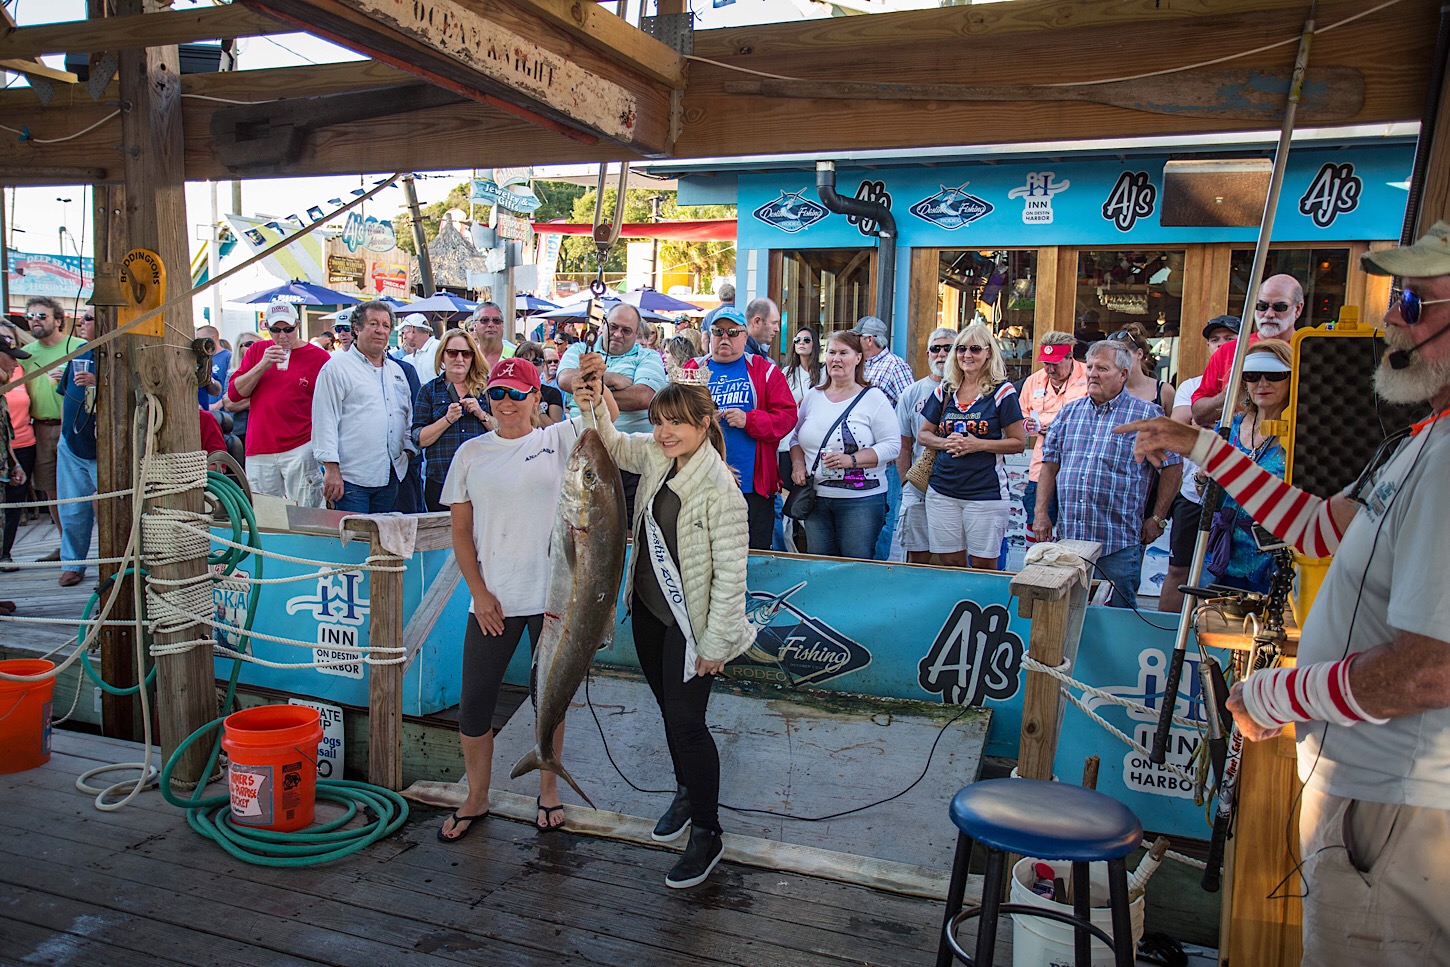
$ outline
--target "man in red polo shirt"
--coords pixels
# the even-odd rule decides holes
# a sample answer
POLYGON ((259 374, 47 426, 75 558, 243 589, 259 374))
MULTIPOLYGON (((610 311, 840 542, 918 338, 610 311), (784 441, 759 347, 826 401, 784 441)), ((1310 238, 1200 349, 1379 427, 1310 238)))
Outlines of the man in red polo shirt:
MULTIPOLYGON (((1280 274, 1267 278, 1260 286, 1254 314, 1256 330, 1249 336, 1250 344, 1261 338, 1290 339, 1304 308, 1303 290, 1299 282, 1290 275, 1280 274)), ((1192 399, 1193 420, 1200 425, 1212 427, 1222 415, 1226 385, 1233 367, 1237 339, 1220 347, 1209 360, 1201 382, 1192 399)))
POLYGON ((299 331, 297 309, 288 303, 274 302, 268 308, 264 322, 273 339, 252 343, 230 381, 227 394, 232 401, 251 400, 246 441, 246 472, 253 492, 288 498, 302 506, 322 507, 321 470, 312 452, 312 401, 319 372, 331 354, 307 341, 299 331))

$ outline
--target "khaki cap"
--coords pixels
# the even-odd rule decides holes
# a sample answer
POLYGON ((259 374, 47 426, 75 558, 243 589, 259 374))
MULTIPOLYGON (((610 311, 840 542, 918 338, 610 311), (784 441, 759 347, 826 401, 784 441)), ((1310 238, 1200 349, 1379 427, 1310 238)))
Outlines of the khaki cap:
POLYGON ((1361 264, 1365 271, 1371 274, 1397 276, 1404 278, 1425 278, 1446 275, 1450 275, 1450 222, 1436 221, 1427 234, 1411 245, 1361 254, 1361 264))

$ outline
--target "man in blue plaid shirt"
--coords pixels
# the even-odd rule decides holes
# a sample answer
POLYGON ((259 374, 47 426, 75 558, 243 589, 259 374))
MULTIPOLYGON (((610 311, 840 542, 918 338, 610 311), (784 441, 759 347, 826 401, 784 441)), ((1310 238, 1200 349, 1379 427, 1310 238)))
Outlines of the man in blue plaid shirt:
POLYGON ((1181 483, 1182 459, 1172 454, 1158 472, 1158 484, 1153 508, 1147 508, 1155 472, 1151 464, 1134 461, 1133 434, 1115 435, 1113 429, 1129 422, 1164 415, 1159 405, 1131 396, 1125 388, 1134 359, 1119 342, 1102 340, 1089 347, 1086 362, 1087 396, 1065 405, 1044 436, 1042 464, 1033 529, 1036 541, 1059 539, 1094 541, 1103 546, 1097 567, 1113 584, 1110 606, 1136 608, 1144 548, 1163 533, 1170 507, 1181 483), (1057 494, 1059 509, 1056 527, 1047 511, 1057 494))

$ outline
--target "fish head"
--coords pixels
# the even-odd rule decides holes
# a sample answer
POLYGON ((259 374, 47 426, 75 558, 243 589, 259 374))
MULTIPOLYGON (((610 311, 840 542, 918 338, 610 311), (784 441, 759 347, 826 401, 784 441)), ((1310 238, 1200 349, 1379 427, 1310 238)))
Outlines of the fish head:
POLYGON ((589 429, 584 432, 571 450, 560 494, 560 513, 573 527, 586 532, 596 528, 624 530, 625 526, 624 515, 624 491, 619 471, 597 430, 589 429))

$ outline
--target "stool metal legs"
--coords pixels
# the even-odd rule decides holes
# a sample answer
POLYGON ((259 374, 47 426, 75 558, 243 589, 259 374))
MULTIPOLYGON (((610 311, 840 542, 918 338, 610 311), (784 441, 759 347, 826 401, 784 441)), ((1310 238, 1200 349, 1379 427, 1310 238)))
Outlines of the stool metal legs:
POLYGON ((946 939, 952 919, 962 907, 974 843, 972 839, 959 832, 947 900, 937 958, 936 967, 951 967, 953 960, 953 953, 946 939))
POLYGON ((999 850, 989 849, 987 856, 985 875, 983 883, 981 915, 978 921, 977 940, 975 950, 974 967, 993 967, 998 923, 1002 904, 1001 897, 1007 855, 999 850))
POLYGON ((1117 967, 1133 967, 1136 959, 1135 944, 1133 944, 1126 867, 1126 856, 1108 861, 1108 880, 1113 933, 1117 967))
MULTIPOLYGON (((1091 904, 1089 871, 1088 864, 1083 862, 1073 862, 1071 872, 1074 915, 1084 923, 1091 923, 1091 904)), ((1075 967, 1091 967, 1091 935, 1084 927, 1074 927, 1074 959, 1075 967)))

